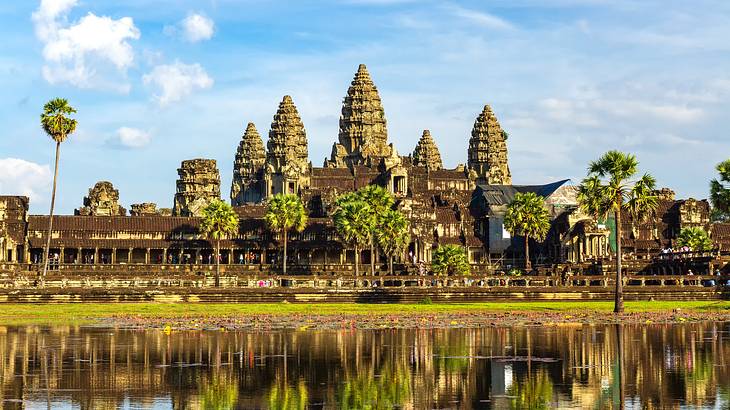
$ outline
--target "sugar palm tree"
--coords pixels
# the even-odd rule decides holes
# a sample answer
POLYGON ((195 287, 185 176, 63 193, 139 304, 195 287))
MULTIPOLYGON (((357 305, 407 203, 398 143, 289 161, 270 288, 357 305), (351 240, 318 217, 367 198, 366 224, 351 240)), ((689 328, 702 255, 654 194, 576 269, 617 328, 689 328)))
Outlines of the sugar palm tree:
POLYGON ((676 244, 679 247, 687 246, 693 251, 707 251, 712 249, 713 245, 712 241, 706 231, 700 227, 688 227, 682 229, 677 237, 676 244))
POLYGON ((393 207, 394 201, 392 194, 382 187, 377 185, 368 185, 357 191, 357 196, 363 201, 368 204, 374 219, 373 229, 374 231, 371 237, 370 250, 371 258, 371 275, 375 276, 375 261, 376 257, 375 252, 376 233, 382 226, 381 218, 389 210, 393 207))
POLYGON ((57 185, 60 150, 60 144, 65 141, 68 136, 75 132, 77 124, 76 120, 69 117, 77 111, 71 107, 66 99, 56 98, 49 101, 44 105, 43 112, 40 117, 42 127, 46 134, 52 138, 56 144, 54 173, 52 189, 47 236, 44 252, 42 277, 45 278, 47 272, 49 252, 53 225, 53 218, 57 185))
POLYGON ((613 150, 606 153, 598 159, 589 163, 588 176, 579 189, 579 201, 582 208, 606 217, 611 213, 615 215, 616 247, 616 280, 614 312, 620 313, 624 312, 623 298, 621 231, 622 212, 625 208, 634 216, 644 215, 656 208, 657 201, 653 191, 654 187, 654 180, 648 173, 634 183, 630 179, 636 175, 638 168, 638 161, 634 155, 613 150))
POLYGON ((432 259, 432 271, 438 275, 470 275, 470 265, 465 250, 460 246, 449 244, 440 246, 433 252, 432 259))
POLYGON ((532 238, 539 241, 544 240, 550 228, 550 219, 549 214, 544 205, 544 199, 533 192, 517 193, 509 205, 504 220, 504 228, 514 236, 523 236, 525 249, 525 267, 526 271, 531 270, 531 264, 529 254, 529 239, 532 238))
POLYGON ((713 206, 713 219, 723 221, 730 218, 730 159, 729 159, 720 163, 716 166, 716 169, 719 174, 719 179, 713 179, 710 184, 710 199, 713 206))
POLYGON ((296 194, 276 194, 269 200, 268 209, 265 215, 265 219, 270 228, 274 231, 281 233, 283 240, 283 273, 286 274, 287 260, 287 253, 288 233, 292 229, 300 233, 307 225, 308 215, 301 199, 296 194))
POLYGON ((222 237, 232 236, 238 233, 239 223, 239 218, 231 206, 225 202, 220 200, 214 200, 202 210, 202 219, 200 227, 202 232, 215 241, 215 258, 216 264, 215 287, 219 287, 220 283, 220 241, 222 237))
POLYGON ((409 228, 409 224, 403 213, 397 210, 389 209, 379 218, 379 225, 376 231, 375 236, 379 246, 389 258, 389 273, 393 275, 393 256, 404 251, 410 241, 409 228))
POLYGON ((365 202, 361 200, 351 198, 349 201, 341 201, 333 216, 334 223, 338 232, 346 242, 353 246, 355 251, 355 275, 359 276, 359 254, 361 249, 371 243, 372 243, 373 227, 375 223, 373 215, 369 205, 365 202))

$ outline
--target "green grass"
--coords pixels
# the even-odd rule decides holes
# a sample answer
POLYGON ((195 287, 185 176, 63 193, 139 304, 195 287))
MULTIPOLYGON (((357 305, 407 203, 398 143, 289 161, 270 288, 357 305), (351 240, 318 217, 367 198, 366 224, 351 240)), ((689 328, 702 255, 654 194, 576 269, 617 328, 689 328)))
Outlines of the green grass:
MULTIPOLYGON (((613 302, 579 301, 540 302, 510 302, 407 304, 293 304, 286 303, 272 304, 214 304, 192 303, 138 303, 40 304, 0 304, 0 324, 8 325, 17 324, 80 324, 91 323, 95 320, 123 316, 141 316, 165 318, 187 317, 191 316, 204 317, 271 314, 276 315, 308 314, 327 315, 350 314, 419 314, 473 312, 531 311, 536 312, 589 311, 612 312, 613 302)), ((626 312, 641 312, 664 311, 679 308, 686 311, 730 311, 730 301, 643 301, 625 303, 626 312)))

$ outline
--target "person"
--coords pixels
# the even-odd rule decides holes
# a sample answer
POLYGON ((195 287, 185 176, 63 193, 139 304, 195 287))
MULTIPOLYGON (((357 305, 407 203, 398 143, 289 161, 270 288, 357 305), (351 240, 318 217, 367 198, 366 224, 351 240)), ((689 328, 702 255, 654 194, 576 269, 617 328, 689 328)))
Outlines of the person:
POLYGON ((687 274, 688 276, 692 276, 694 275, 691 269, 689 269, 687 274))

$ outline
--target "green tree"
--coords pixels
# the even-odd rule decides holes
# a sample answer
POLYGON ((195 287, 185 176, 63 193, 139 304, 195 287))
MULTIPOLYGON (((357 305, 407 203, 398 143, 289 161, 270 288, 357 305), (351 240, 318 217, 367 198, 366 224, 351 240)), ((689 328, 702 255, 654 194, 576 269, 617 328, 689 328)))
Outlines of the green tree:
POLYGON ((393 275, 393 256, 403 252, 410 241, 409 228, 409 224, 403 213, 397 210, 389 209, 380 216, 377 230, 375 236, 380 247, 389 258, 389 273, 393 275))
POLYGON ((215 241, 215 260, 216 264, 215 287, 219 287, 220 283, 220 242, 221 238, 234 235, 238 233, 239 223, 239 218, 231 206, 225 202, 220 200, 214 200, 202 210, 202 217, 200 229, 207 237, 215 241))
POLYGON ((713 243, 707 232, 700 227, 688 227, 682 229, 676 239, 676 245, 680 247, 688 246, 692 251, 707 251, 713 249, 713 243))
POLYGON ((622 211, 626 210, 636 218, 650 213, 656 209, 657 201, 654 191, 654 178, 647 173, 637 181, 632 182, 631 178, 636 175, 638 168, 638 162, 636 156, 618 151, 609 151, 595 161, 589 162, 588 175, 579 188, 578 200, 582 209, 593 216, 607 217, 611 213, 615 214, 616 248, 616 283, 614 312, 619 313, 624 312, 623 297, 621 231, 622 211))
POLYGON ((550 228, 550 219, 548 211, 544 205, 544 199, 532 192, 525 193, 517 193, 507 208, 504 220, 504 228, 514 236, 523 236, 525 248, 525 268, 527 271, 531 270, 531 264, 529 256, 529 239, 532 238, 539 241, 544 240, 550 228))
POLYGON ((304 205, 299 197, 294 194, 276 194, 269 200, 268 209, 265 215, 265 219, 269 227, 276 232, 280 232, 283 238, 283 273, 286 274, 287 260, 287 252, 288 232, 293 229, 300 233, 306 227, 308 216, 304 205))
POLYGON ((441 245, 433 252, 432 259, 432 271, 438 275, 470 275, 470 265, 465 251, 462 247, 455 245, 441 245))
POLYGON ((56 98, 49 101, 44 105, 43 112, 40 117, 42 127, 46 134, 52 138, 56 144, 54 173, 48 225, 47 238, 44 253, 42 277, 45 278, 47 273, 49 252, 53 225, 53 218, 57 185, 60 150, 60 144, 65 141, 68 136, 75 132, 77 125, 77 121, 69 116, 77 111, 71 107, 66 99, 56 98))
POLYGON ((369 206, 370 211, 374 220, 373 229, 373 233, 371 236, 370 248, 371 256, 371 275, 375 275, 375 265, 376 253, 375 243, 377 239, 377 232, 383 228, 383 216, 394 206, 394 199, 391 193, 381 186, 375 185, 368 185, 358 190, 356 195, 369 206))
POLYGON ((355 275, 359 276, 359 258, 360 250, 372 242, 373 228, 375 224, 375 219, 369 205, 355 196, 351 196, 340 202, 333 216, 334 223, 338 232, 346 242, 353 246, 355 251, 355 275))
POLYGON ((719 179, 713 179, 710 183, 710 198, 713 208, 713 220, 726 220, 730 219, 730 159, 729 159, 720 163, 716 167, 716 169, 719 174, 719 179))

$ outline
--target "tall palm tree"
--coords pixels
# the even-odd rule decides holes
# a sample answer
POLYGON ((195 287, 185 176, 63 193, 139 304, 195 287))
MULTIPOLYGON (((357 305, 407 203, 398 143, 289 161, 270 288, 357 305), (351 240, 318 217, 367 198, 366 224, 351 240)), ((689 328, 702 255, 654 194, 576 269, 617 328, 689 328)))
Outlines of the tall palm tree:
POLYGON ((389 273, 393 275, 393 256, 404 251, 410 241, 409 228, 409 224, 403 213, 397 210, 389 209, 379 218, 379 226, 375 234, 379 246, 389 258, 389 273))
POLYGON ((517 193, 507 208, 504 220, 504 228, 514 236, 523 236, 525 249, 525 267, 526 271, 531 271, 531 263, 529 255, 529 239, 532 238, 540 241, 544 240, 550 228, 550 219, 548 211, 544 205, 544 199, 533 192, 517 193))
POLYGON ((286 274, 287 262, 287 252, 288 234, 291 229, 301 232, 307 225, 308 215, 301 199, 296 194, 282 194, 275 195, 269 200, 268 209, 265 215, 265 219, 270 228, 274 231, 281 232, 283 239, 283 273, 286 274))
POLYGON ((381 218, 389 210, 393 207, 394 199, 391 193, 381 186, 375 185, 368 185, 358 190, 357 195, 361 200, 368 204, 375 223, 373 225, 374 232, 371 236, 370 250, 371 270, 371 275, 375 276, 375 261, 376 257, 375 252, 376 233, 382 226, 381 218))
POLYGON ((239 223, 239 218, 231 206, 225 202, 220 200, 215 200, 202 210, 202 219, 200 227, 201 231, 210 238, 215 240, 215 258, 216 264, 215 287, 219 287, 220 283, 220 241, 222 237, 231 236, 238 233, 239 223))
POLYGON ((49 252, 53 225, 53 218, 57 185, 60 150, 60 144, 65 141, 67 137, 75 131, 77 126, 77 121, 69 116, 77 111, 71 107, 66 99, 56 98, 49 101, 44 105, 43 112, 40 116, 41 125, 46 134, 52 138, 56 143, 54 173, 46 244, 44 251, 42 278, 45 278, 47 273, 49 252))
POLYGON ((713 208, 713 219, 722 221, 730 219, 730 159, 717 164, 716 169, 719 174, 719 179, 713 179, 710 183, 710 198, 713 208))
POLYGON ((588 176, 579 189, 579 193, 584 192, 578 198, 582 208, 590 212, 594 211, 604 217, 611 213, 615 214, 616 263, 615 314, 624 312, 623 297, 621 230, 622 212, 625 209, 635 216, 645 215, 656 208, 657 200, 653 192, 654 186, 654 178, 647 174, 637 181, 632 182, 631 178, 636 175, 638 168, 638 161, 634 155, 613 150, 606 153, 598 159, 589 163, 588 176))
POLYGON ((334 223, 337 230, 345 241, 353 246, 355 251, 355 275, 359 277, 359 254, 362 247, 372 243, 373 227, 375 223, 373 215, 369 205, 365 201, 354 199, 347 201, 341 201, 333 216, 334 223))

